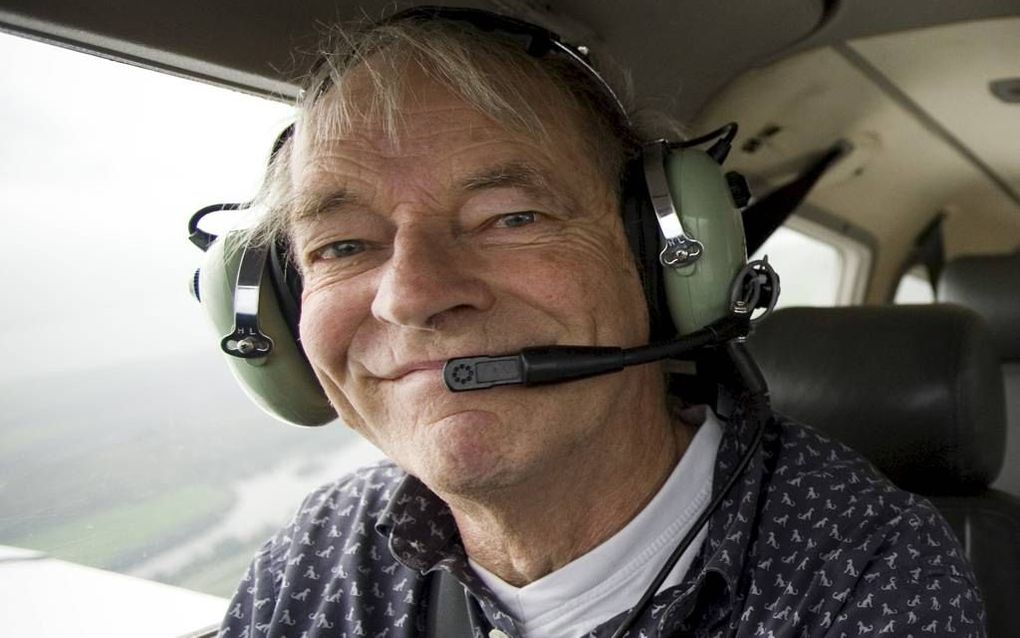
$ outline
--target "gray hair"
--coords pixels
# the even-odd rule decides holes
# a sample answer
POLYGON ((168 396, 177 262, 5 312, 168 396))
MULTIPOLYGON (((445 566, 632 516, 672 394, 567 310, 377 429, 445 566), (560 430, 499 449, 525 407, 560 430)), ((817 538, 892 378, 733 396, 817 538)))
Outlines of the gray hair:
MULTIPOLYGON (((265 213, 255 233, 256 239, 273 240, 287 235, 292 211, 300 207, 301 194, 291 192, 289 164, 295 139, 311 142, 351 131, 355 123, 367 119, 380 123, 384 133, 396 143, 407 79, 412 71, 424 74, 506 128, 541 139, 563 126, 583 122, 585 140, 596 166, 613 190, 618 193, 626 161, 638 152, 640 137, 629 114, 622 111, 614 96, 575 61, 563 55, 532 56, 514 39, 448 20, 403 20, 377 23, 354 29, 337 27, 328 35, 315 68, 304 81, 293 132, 274 152, 256 203, 265 213), (363 91, 351 92, 349 78, 356 69, 361 89, 367 79, 370 90, 367 100, 363 91)), ((624 105, 630 101, 624 93, 624 105)))

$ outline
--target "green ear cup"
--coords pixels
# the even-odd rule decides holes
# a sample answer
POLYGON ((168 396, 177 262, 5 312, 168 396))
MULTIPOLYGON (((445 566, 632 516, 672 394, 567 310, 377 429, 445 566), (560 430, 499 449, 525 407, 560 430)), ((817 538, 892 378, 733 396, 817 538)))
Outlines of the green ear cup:
MULTIPOLYGON (((258 319, 261 330, 273 340, 273 350, 267 357, 244 359, 224 354, 232 372, 248 396, 267 413, 290 424, 305 426, 319 426, 335 419, 336 415, 286 323, 281 311, 267 270, 263 275, 259 299, 258 319)), ((246 233, 233 230, 212 244, 207 250, 205 263, 200 272, 199 285, 202 301, 221 338, 234 330, 234 290, 238 270, 246 242, 246 233)))
POLYGON ((701 242, 705 248, 699 259, 691 265, 679 268, 662 266, 667 299, 673 321, 680 334, 693 333, 730 312, 730 289, 734 278, 746 263, 746 245, 741 217, 733 202, 728 185, 718 163, 701 150, 677 149, 668 153, 665 162, 666 175, 674 202, 686 233, 701 242))

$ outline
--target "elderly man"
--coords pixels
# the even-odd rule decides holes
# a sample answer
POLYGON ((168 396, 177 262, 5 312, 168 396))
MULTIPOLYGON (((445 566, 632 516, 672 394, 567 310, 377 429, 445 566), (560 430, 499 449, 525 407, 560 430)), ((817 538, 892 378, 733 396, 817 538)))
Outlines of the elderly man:
POLYGON ((344 35, 341 48, 327 54, 305 93, 292 134, 276 152, 263 195, 272 235, 285 240, 302 282, 299 340, 318 381, 344 421, 392 458, 311 493, 291 524, 261 548, 231 603, 220 636, 457 636, 459 621, 472 625, 474 636, 761 636, 984 635, 982 606, 956 540, 929 503, 894 488, 857 455, 806 428, 769 418, 757 444, 747 411, 739 405, 725 414, 672 407, 661 365, 652 363, 568 383, 452 394, 443 384, 442 365, 451 358, 553 344, 633 347, 648 343, 653 323, 620 210, 640 135, 578 51, 531 45, 491 16, 447 17, 419 12, 344 35), (687 546, 674 564, 656 577, 685 535, 687 546), (441 577, 453 586, 453 603, 436 595, 441 577))

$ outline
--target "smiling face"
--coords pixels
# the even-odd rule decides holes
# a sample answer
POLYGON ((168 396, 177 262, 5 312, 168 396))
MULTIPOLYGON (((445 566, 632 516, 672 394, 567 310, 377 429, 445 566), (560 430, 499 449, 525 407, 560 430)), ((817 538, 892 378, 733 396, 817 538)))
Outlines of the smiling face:
POLYGON ((348 134, 315 141, 299 135, 291 158, 292 187, 308 205, 291 220, 292 247, 304 282, 300 331, 303 346, 323 387, 345 422, 368 438, 405 469, 436 490, 461 493, 504 487, 556 467, 626 448, 618 437, 642 435, 634 420, 644 404, 660 404, 662 393, 657 367, 645 366, 611 376, 538 388, 509 387, 454 395, 443 387, 441 366, 455 356, 510 353, 527 346, 558 344, 635 346, 646 342, 648 321, 639 279, 628 248, 613 190, 600 175, 581 140, 581 125, 573 118, 546 140, 506 129, 420 73, 410 78, 395 141, 376 121, 359 121, 348 134))

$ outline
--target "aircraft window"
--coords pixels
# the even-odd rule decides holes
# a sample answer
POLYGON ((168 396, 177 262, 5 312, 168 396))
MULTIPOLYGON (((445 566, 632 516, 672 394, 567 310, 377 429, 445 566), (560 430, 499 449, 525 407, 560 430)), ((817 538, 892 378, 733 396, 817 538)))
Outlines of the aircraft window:
POLYGON ((780 228, 751 256, 756 260, 766 255, 781 278, 781 293, 777 306, 826 306, 843 305, 859 300, 858 283, 863 281, 862 272, 867 262, 867 251, 848 238, 842 237, 818 224, 801 219, 792 218, 786 225, 780 228))
POLYGON ((934 303, 935 299, 933 289, 926 269, 922 266, 915 266, 903 275, 898 284, 894 297, 894 304, 919 304, 934 303))
MULTIPOLYGON (((248 199, 256 189, 271 143, 293 112, 285 104, 0 34, 0 159, 0 202, 7 240, 0 256, 7 298, 0 319, 0 467, 0 545, 39 550, 61 559, 152 579, 228 597, 258 545, 283 524, 307 491, 379 455, 340 425, 305 431, 277 423, 254 408, 234 383, 218 351, 218 338, 186 288, 201 253, 186 240, 186 222, 191 213, 208 203, 248 199)), ((10 613, 26 611, 12 602, 10 613)))

